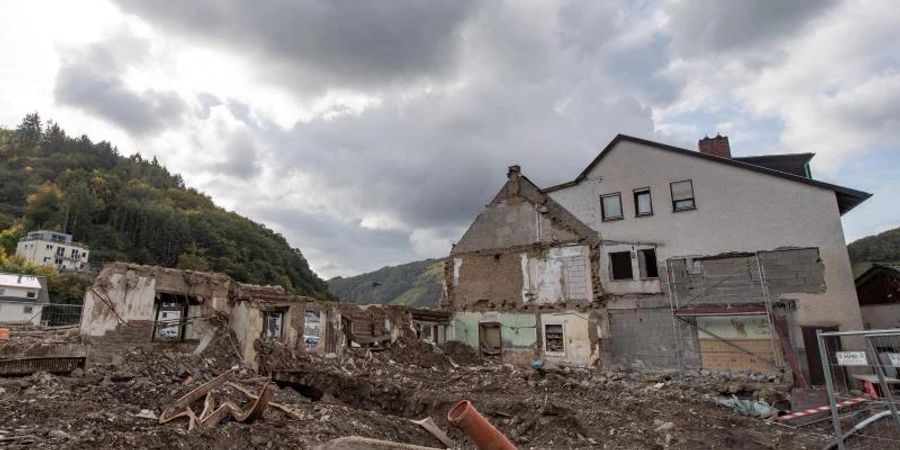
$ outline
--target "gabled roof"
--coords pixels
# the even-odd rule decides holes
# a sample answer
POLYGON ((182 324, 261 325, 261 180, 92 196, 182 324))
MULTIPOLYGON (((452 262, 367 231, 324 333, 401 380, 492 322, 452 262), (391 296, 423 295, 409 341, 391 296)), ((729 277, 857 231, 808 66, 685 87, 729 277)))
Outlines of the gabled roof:
POLYGON ((869 263, 860 274, 855 277, 855 284, 858 286, 864 283, 877 274, 884 274, 898 278, 900 278, 900 263, 869 263))
POLYGON ((27 289, 41 289, 42 287, 38 278, 38 277, 30 275, 18 274, 0 273, 0 287, 20 288, 27 289))
POLYGON ((786 172, 732 158, 725 158, 711 155, 635 137, 622 134, 618 134, 582 172, 572 181, 543 189, 543 192, 550 192, 575 185, 584 180, 593 169, 619 142, 626 141, 635 143, 662 150, 732 166, 809 185, 834 191, 836 196, 840 213, 844 214, 871 196, 872 194, 841 186, 816 180, 786 172))

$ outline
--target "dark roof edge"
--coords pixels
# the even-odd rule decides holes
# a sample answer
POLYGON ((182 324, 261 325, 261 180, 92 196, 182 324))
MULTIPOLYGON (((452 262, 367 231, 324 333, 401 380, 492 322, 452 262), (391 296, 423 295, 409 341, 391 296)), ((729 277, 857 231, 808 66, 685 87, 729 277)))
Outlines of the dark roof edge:
POLYGON ((622 134, 618 134, 582 172, 572 181, 560 184, 543 189, 545 193, 576 185, 585 179, 589 173, 615 145, 624 140, 693 157, 700 158, 790 180, 817 187, 832 190, 838 195, 848 197, 844 199, 838 199, 841 214, 845 213, 863 201, 869 198, 873 194, 849 188, 764 167, 729 158, 724 158, 701 153, 696 151, 622 134))

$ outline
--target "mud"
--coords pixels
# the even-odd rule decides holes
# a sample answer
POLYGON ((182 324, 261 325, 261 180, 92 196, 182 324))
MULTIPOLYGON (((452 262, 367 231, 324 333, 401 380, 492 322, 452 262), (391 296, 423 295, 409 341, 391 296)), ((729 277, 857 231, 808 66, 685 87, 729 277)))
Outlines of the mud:
MULTIPOLYGON (((0 439, 25 437, 4 442, 5 448, 65 448, 233 449, 308 448, 335 438, 352 435, 427 446, 441 446, 434 437, 409 420, 429 416, 463 448, 472 448, 462 432, 448 425, 445 417, 452 404, 459 399, 470 399, 483 414, 521 448, 695 449, 700 448, 777 449, 821 448, 826 441, 824 429, 790 430, 741 416, 710 401, 723 389, 745 393, 764 389, 783 391, 783 386, 738 376, 663 376, 575 369, 539 371, 488 362, 451 345, 439 350, 426 343, 408 343, 377 352, 359 348, 347 349, 342 359, 295 354, 289 364, 271 370, 269 376, 261 377, 237 357, 232 344, 223 336, 199 356, 158 349, 138 349, 123 355, 121 364, 92 366, 64 377, 41 373, 25 377, 0 379, 0 439), (236 383, 256 392, 270 376, 279 386, 274 399, 297 413, 293 416, 269 408, 256 423, 246 424, 227 419, 214 428, 187 430, 186 422, 178 420, 164 424, 141 416, 158 414, 177 398, 223 372, 233 369, 236 383)), ((214 391, 216 398, 246 405, 252 400, 227 386, 214 391)))

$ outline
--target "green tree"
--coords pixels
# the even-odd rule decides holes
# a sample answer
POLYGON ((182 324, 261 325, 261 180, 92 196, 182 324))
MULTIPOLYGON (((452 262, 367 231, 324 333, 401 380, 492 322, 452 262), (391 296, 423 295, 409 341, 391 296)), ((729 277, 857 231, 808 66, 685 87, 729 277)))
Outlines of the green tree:
POLYGON ((178 256, 176 267, 180 269, 203 271, 210 271, 210 265, 205 255, 207 251, 196 246, 196 243, 192 243, 187 249, 178 256))
POLYGON ((35 192, 31 194, 27 197, 27 205, 24 218, 31 227, 46 228, 59 228, 60 223, 62 216, 62 193, 57 185, 52 182, 46 182, 37 188, 35 192))

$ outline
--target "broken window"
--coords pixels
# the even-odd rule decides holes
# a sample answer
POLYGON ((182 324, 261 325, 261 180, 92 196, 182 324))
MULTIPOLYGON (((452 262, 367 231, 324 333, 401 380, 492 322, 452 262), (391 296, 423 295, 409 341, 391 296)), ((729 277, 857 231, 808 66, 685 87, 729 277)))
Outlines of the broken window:
POLYGON ((554 354, 559 355, 565 355, 564 333, 562 324, 544 324, 544 346, 545 354, 552 355, 554 354))
POLYGON ((647 216, 653 214, 650 188, 641 188, 634 191, 635 212, 636 216, 647 216))
POLYGON ((642 249, 638 251, 640 274, 642 279, 654 278, 658 278, 658 269, 655 251, 655 249, 642 249))
POLYGON ((153 340, 192 340, 198 338, 193 325, 193 319, 200 316, 202 306, 196 297, 184 294, 161 292, 157 292, 155 300, 156 309, 153 340))
POLYGON ((307 349, 314 350, 319 348, 321 336, 321 311, 308 310, 305 312, 304 333, 304 342, 307 349))
POLYGON ((673 211, 691 210, 696 208, 693 189, 691 180, 686 180, 682 181, 674 182, 670 184, 672 197, 673 211))
POLYGON ((283 332, 283 325, 284 311, 264 311, 264 325, 263 336, 264 340, 280 340, 283 332))
POLYGON ((601 196, 601 210, 602 220, 606 221, 613 220, 618 220, 623 218, 623 216, 620 193, 614 193, 601 196))
POLYGON ((628 250, 624 252, 613 252, 609 253, 611 276, 613 280, 617 280, 634 279, 631 261, 631 254, 628 250))

